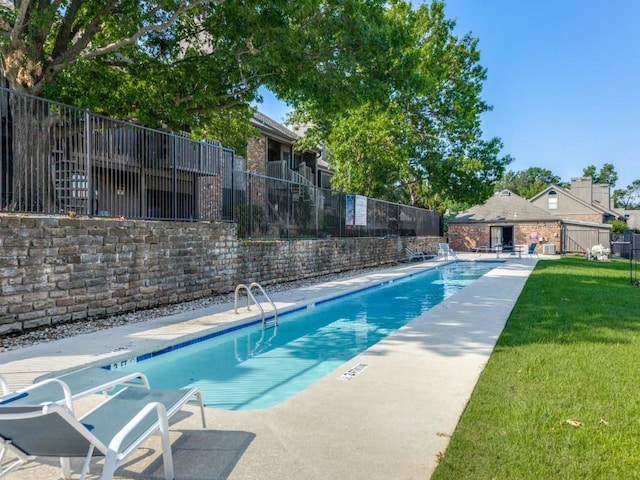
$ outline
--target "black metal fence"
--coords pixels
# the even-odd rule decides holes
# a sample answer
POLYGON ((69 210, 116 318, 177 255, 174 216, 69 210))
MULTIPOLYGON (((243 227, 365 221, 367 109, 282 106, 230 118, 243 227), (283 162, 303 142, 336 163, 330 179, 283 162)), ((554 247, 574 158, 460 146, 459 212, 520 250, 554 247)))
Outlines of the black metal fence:
POLYGON ((636 288, 640 288, 640 282, 638 274, 639 273, 640 253, 640 234, 632 234, 630 243, 629 268, 630 283, 636 288))
POLYGON ((236 171, 234 175, 235 181, 235 207, 234 218, 238 225, 238 237, 255 239, 294 238, 366 237, 395 235, 402 236, 441 236, 441 218, 436 212, 336 191, 249 173, 236 171))
POLYGON ((1 89, 0 94, 0 149, 2 161, 0 172, 0 207, 6 211, 45 214, 73 213, 80 215, 135 218, 231 220, 231 204, 225 205, 224 200, 231 201, 230 195, 224 196, 223 177, 231 178, 235 153, 216 142, 193 140, 183 135, 154 130, 94 114, 88 111, 1 89))
POLYGON ((244 161, 231 150, 214 141, 196 141, 184 135, 150 129, 58 103, 0 88, 0 211, 33 214, 63 214, 146 219, 237 222, 240 238, 318 238, 354 236, 415 235, 440 235, 442 229, 439 215, 431 211, 318 188, 305 181, 299 183, 243 171, 244 161))

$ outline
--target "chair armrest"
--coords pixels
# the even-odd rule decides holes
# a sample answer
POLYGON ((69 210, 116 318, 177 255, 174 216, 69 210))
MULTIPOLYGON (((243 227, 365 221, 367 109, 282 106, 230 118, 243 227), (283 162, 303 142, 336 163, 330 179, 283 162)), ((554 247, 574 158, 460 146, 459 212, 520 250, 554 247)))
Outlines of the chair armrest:
POLYGON ((74 413, 73 406, 73 400, 72 393, 69 386, 63 381, 57 378, 52 378, 37 382, 23 389, 18 390, 14 393, 28 395, 29 392, 37 392, 37 390, 41 389, 51 384, 59 386, 62 396, 62 400, 59 396, 55 397, 40 398, 40 403, 45 402, 63 403, 71 413, 74 413))
MULTIPOLYGON (((168 420, 166 408, 161 402, 152 402, 145 405, 145 407, 136 414, 111 440, 109 444, 109 449, 119 453, 120 447, 125 438, 155 409, 157 413, 157 421, 150 425, 150 426, 140 438, 147 438, 150 433, 149 430, 154 430, 159 427, 163 431, 168 431, 168 420)), ((139 443, 137 440, 133 443, 135 444, 139 443)))
POLYGON ((3 396, 9 394, 11 391, 9 387, 8 383, 6 379, 3 375, 0 374, 0 385, 2 389, 2 394, 3 396))

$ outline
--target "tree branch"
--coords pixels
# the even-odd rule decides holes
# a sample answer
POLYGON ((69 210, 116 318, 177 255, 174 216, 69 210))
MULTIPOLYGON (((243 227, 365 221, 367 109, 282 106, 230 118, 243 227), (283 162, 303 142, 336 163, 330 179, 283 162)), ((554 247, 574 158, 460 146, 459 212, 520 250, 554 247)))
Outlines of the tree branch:
MULTIPOLYGON (((159 24, 145 26, 139 29, 135 34, 128 38, 120 40, 80 55, 81 59, 91 59, 114 51, 126 46, 134 43, 147 33, 161 31, 165 30, 174 24, 181 14, 193 9, 198 6, 207 3, 211 3, 211 0, 194 0, 190 3, 182 2, 181 6, 174 12, 168 20, 159 24)), ((221 3, 225 0, 215 0, 215 3, 221 3)))
MULTIPOLYGON (((181 1, 180 5, 166 21, 141 27, 131 36, 111 43, 102 47, 86 51, 87 47, 100 29, 102 20, 116 4, 118 0, 109 0, 83 30, 81 36, 77 38, 68 50, 49 60, 44 70, 44 74, 38 83, 33 87, 35 91, 41 90, 45 83, 53 78, 57 74, 80 59, 86 60, 98 57, 118 50, 124 47, 136 43, 144 34, 165 30, 172 26, 182 14, 206 3, 212 3, 212 0, 193 0, 189 2, 185 0, 181 1)), ((214 0, 214 3, 220 3, 225 0, 214 0)), ((156 7, 151 13, 157 12, 160 7, 156 7)))
POLYGON ((51 55, 53 59, 60 55, 64 48, 72 38, 72 30, 81 2, 80 0, 75 0, 69 4, 66 10, 64 19, 59 29, 55 43, 51 55))

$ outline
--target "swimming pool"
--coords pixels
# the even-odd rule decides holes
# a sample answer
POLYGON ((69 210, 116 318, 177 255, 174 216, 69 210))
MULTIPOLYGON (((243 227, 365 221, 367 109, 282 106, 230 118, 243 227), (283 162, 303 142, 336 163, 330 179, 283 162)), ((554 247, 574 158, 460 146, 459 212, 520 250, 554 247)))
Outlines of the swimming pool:
POLYGON ((206 406, 231 410, 262 409, 272 407, 293 396, 432 307, 466 286, 496 266, 497 262, 455 262, 366 289, 362 291, 318 304, 280 316, 278 328, 265 329, 259 324, 236 330, 159 355, 140 361, 129 362, 121 369, 144 372, 154 388, 176 388, 196 386, 201 390, 206 406))

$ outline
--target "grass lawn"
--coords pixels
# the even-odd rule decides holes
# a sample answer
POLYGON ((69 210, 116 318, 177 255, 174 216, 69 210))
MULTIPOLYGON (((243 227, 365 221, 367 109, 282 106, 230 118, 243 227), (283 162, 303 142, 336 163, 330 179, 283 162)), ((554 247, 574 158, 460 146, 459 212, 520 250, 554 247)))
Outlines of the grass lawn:
POLYGON ((483 372, 441 462, 433 476, 432 480, 493 479, 640 479, 640 290, 629 285, 629 261, 591 262, 581 258, 564 258, 560 260, 540 261, 531 275, 483 372))

